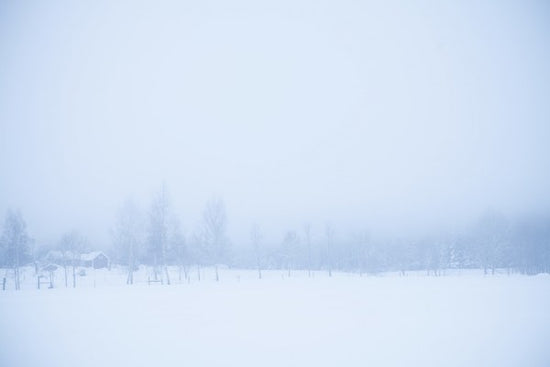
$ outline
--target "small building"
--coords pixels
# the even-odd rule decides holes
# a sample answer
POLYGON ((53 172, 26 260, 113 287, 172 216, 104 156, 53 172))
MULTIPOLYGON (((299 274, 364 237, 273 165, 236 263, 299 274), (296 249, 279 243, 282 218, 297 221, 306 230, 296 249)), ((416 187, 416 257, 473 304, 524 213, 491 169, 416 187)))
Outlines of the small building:
POLYGON ((95 269, 108 268, 110 263, 109 259, 106 254, 100 251, 95 251, 93 252, 87 253, 80 255, 81 262, 81 266, 86 267, 91 267, 95 269))

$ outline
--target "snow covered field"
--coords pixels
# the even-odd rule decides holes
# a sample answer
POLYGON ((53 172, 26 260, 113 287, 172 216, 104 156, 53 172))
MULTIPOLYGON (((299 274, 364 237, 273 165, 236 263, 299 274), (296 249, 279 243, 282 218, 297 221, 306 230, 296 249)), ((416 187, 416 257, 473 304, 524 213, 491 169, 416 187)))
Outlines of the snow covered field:
POLYGON ((118 270, 96 272, 94 289, 91 274, 83 278, 76 289, 62 287, 59 275, 55 289, 33 290, 31 278, 27 277, 22 292, 8 290, 0 293, 0 366, 318 366, 549 366, 550 359, 550 276, 488 276, 466 273, 437 277, 415 274, 404 277, 393 275, 360 277, 355 274, 336 273, 331 279, 323 272, 310 279, 301 272, 296 272, 289 278, 281 271, 265 272, 262 280, 255 279, 256 272, 224 269, 219 283, 214 282, 211 270, 205 273, 200 283, 194 277, 191 283, 149 286, 142 280, 133 286, 123 286, 124 273, 118 270))

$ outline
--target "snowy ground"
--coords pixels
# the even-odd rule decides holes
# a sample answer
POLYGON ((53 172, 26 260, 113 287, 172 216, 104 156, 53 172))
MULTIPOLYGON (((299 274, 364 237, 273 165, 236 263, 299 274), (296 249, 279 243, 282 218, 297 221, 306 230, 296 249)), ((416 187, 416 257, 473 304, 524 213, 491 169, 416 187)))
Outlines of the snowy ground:
POLYGON ((301 272, 294 272, 290 278, 280 271, 265 272, 265 279, 257 280, 253 271, 223 270, 220 283, 215 283, 211 270, 203 274, 202 281, 198 282, 195 274, 190 283, 147 286, 145 273, 138 274, 139 283, 127 288, 124 284, 124 274, 121 270, 101 271, 79 278, 79 288, 66 288, 58 272, 56 280, 58 288, 36 290, 28 268, 23 290, 0 292, 0 366, 351 366, 550 366, 550 276, 484 276, 467 272, 439 277, 428 277, 418 274, 402 277, 395 275, 360 277, 354 274, 336 273, 331 279, 323 272, 310 279, 301 272))

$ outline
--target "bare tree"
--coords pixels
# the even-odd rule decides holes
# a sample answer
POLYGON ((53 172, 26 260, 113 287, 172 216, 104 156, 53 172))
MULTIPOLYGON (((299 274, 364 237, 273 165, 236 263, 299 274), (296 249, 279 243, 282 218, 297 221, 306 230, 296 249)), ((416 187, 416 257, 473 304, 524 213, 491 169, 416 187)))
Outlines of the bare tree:
POLYGON ((69 263, 72 267, 73 288, 76 288, 76 268, 80 262, 80 257, 86 245, 86 240, 77 231, 72 231, 62 236, 60 243, 60 247, 63 252, 65 271, 65 283, 68 287, 67 280, 67 266, 69 263))
POLYGON ((332 275, 332 248, 334 237, 334 231, 331 226, 330 224, 327 224, 325 228, 325 233, 327 240, 327 258, 328 274, 330 278, 332 275))
POLYGON ((366 231, 359 234, 357 240, 356 238, 357 244, 357 266, 359 270, 359 275, 362 276, 365 271, 365 265, 367 261, 368 252, 369 244, 369 235, 366 231))
POLYGON ((253 224, 250 235, 256 259, 256 264, 257 266, 259 279, 263 278, 262 277, 261 266, 261 260, 260 243, 262 239, 262 236, 260 228, 258 224, 253 224))
POLYGON ((282 244, 283 248, 283 252, 286 263, 288 276, 291 277, 291 270, 293 263, 294 257, 296 250, 296 246, 298 243, 298 237, 295 231, 291 230, 286 232, 283 238, 283 242, 282 244))
POLYGON ((21 212, 9 210, 6 215, 2 239, 2 243, 5 253, 5 263, 13 269, 15 286, 16 291, 20 289, 20 266, 27 257, 28 252, 29 238, 26 229, 26 224, 22 217, 21 212))
POLYGON ((311 225, 307 222, 304 226, 304 233, 306 245, 306 257, 308 273, 308 277, 312 277, 312 270, 311 249, 311 225))
POLYGON ((206 207, 203 213, 203 238, 211 260, 215 266, 216 281, 219 281, 218 264, 222 261, 226 260, 228 241, 226 234, 226 230, 227 222, 225 206, 223 200, 219 198, 213 198, 207 202, 206 207))
POLYGON ((201 279, 201 266, 204 261, 206 252, 206 248, 204 236, 204 231, 201 226, 201 228, 195 230, 190 239, 191 243, 190 250, 190 256, 192 256, 196 264, 197 268, 197 278, 199 282, 201 279))
POLYGON ((503 214, 493 211, 488 211, 481 217, 476 226, 475 230, 475 234, 477 238, 479 260, 484 270, 485 276, 488 272, 488 268, 491 268, 492 275, 494 275, 496 267, 505 265, 504 259, 506 256, 506 252, 510 250, 508 249, 509 233, 509 227, 507 219, 503 214))
POLYGON ((169 274, 166 262, 166 256, 168 244, 168 229, 169 207, 169 200, 166 186, 164 183, 161 189, 155 196, 152 203, 150 211, 149 240, 149 249, 153 259, 153 264, 154 280, 158 281, 159 276, 162 276, 162 270, 165 273, 167 284, 170 284, 169 274))
POLYGON ((180 283, 182 280, 182 271, 183 271, 185 279, 188 279, 188 272, 187 265, 189 257, 185 236, 181 228, 180 221, 175 217, 172 222, 170 240, 171 244, 171 248, 178 265, 178 279, 180 283))
POLYGON ((119 210, 117 214, 117 219, 112 232, 113 239, 120 259, 128 265, 128 272, 126 284, 133 284, 134 280, 134 272, 138 264, 137 260, 142 241, 142 219, 135 203, 128 199, 119 210))

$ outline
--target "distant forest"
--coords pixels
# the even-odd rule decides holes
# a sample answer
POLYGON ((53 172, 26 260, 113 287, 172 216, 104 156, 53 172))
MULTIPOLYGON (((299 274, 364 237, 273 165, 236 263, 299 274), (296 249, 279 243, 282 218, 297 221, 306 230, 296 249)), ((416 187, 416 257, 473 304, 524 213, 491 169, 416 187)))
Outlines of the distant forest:
MULTIPOLYGON (((133 272, 140 265, 148 265, 155 277, 169 277, 167 266, 177 266, 185 275, 193 267, 211 266, 215 268, 217 280, 219 266, 257 269, 260 278, 262 269, 283 269, 289 272, 296 270, 313 271, 326 271, 330 275, 335 271, 356 272, 360 274, 373 274, 394 270, 404 275, 409 271, 422 271, 435 276, 444 275, 445 269, 483 269, 485 274, 493 274, 498 270, 531 275, 550 272, 550 221, 547 217, 535 216, 522 221, 510 222, 506 217, 495 212, 489 212, 478 220, 465 234, 427 237, 421 240, 400 239, 378 240, 371 238, 368 233, 338 234, 328 225, 314 232, 310 225, 304 225, 298 230, 289 230, 282 233, 278 243, 264 241, 260 224, 251 225, 249 243, 233 245, 227 235, 227 220, 224 202, 219 198, 213 198, 205 205, 201 226, 185 236, 178 219, 171 211, 167 194, 164 187, 154 198, 148 211, 142 214, 133 202, 127 201, 122 205, 110 230, 112 245, 108 254, 111 264, 128 267, 128 284, 133 283, 133 272)), ((21 212, 8 210, 2 230, 0 253, 0 264, 3 268, 12 269, 17 287, 19 267, 32 264, 38 271, 52 264, 51 251, 62 254, 52 261, 59 266, 77 266, 82 255, 93 250, 83 235, 73 232, 63 235, 55 246, 39 246, 28 232, 21 212)))

